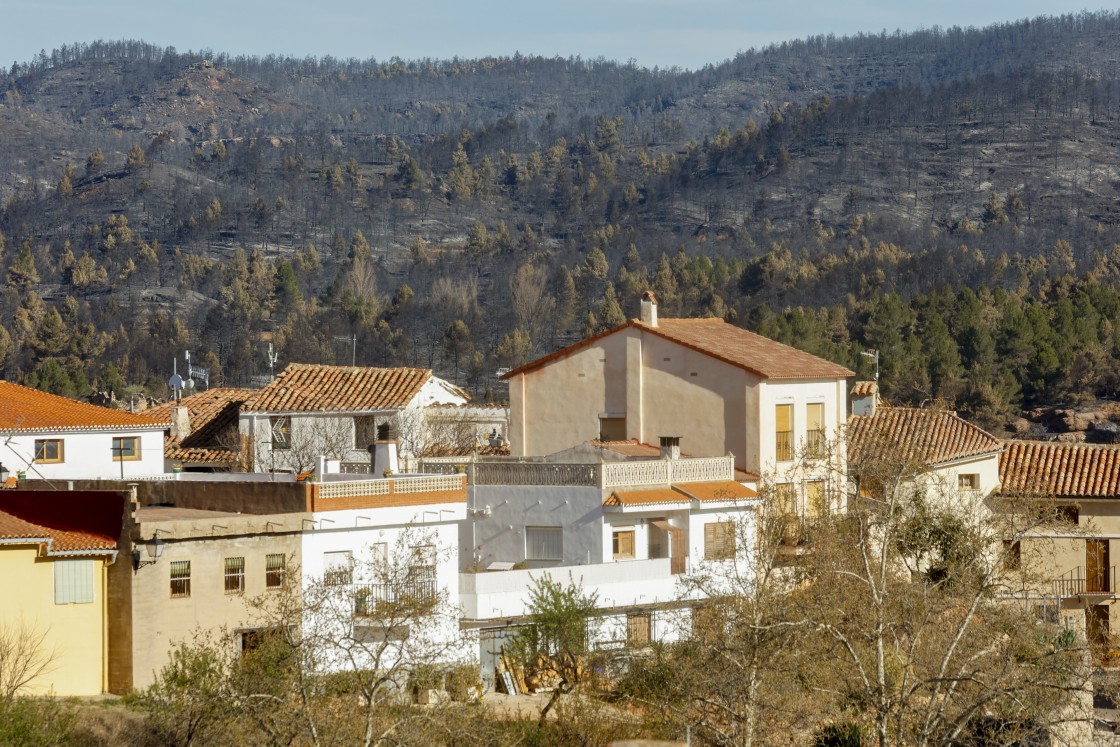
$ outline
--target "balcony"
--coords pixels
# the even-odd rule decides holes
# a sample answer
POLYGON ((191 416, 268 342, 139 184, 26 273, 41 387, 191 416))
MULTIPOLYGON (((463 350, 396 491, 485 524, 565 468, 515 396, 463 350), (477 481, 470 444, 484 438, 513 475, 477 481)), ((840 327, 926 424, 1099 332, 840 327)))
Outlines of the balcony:
POLYGON ((1059 597, 1096 596, 1114 596, 1116 592, 1116 567, 1089 569, 1079 566, 1053 581, 1054 594, 1059 597))
POLYGON ((404 608, 414 605, 432 605, 438 600, 438 589, 435 576, 435 569, 431 568, 415 574, 416 577, 395 583, 373 583, 352 585, 355 617, 379 617, 389 613, 400 618, 404 608))
POLYGON ((545 574, 565 584, 569 578, 586 592, 597 592, 599 607, 604 609, 633 607, 673 601, 680 597, 670 558, 653 559, 558 567, 549 569, 517 570, 460 574, 460 592, 465 618, 469 620, 488 620, 519 618, 527 615, 528 592, 537 578, 545 574))
POLYGON ((775 456, 776 460, 780 462, 791 461, 793 458, 793 431, 777 431, 775 435, 775 447, 776 451, 775 456))

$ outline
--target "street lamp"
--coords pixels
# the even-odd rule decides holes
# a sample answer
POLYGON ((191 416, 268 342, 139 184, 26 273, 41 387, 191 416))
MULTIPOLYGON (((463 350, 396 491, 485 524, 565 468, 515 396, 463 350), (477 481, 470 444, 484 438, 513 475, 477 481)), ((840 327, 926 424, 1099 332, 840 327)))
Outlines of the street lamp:
POLYGON ((141 552, 139 548, 134 546, 132 552, 132 563, 134 568, 134 572, 147 565, 155 564, 162 555, 164 543, 158 536, 158 534, 153 534, 152 540, 146 544, 147 555, 151 559, 146 561, 141 560, 141 552))

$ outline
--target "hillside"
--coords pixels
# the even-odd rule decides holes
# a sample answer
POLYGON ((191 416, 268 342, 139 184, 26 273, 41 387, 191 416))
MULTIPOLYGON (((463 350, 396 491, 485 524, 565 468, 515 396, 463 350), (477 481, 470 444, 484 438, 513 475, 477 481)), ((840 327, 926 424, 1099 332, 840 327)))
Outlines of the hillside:
MULTIPOLYGON (((1118 119, 1120 115, 1120 15, 1105 13, 1015 22, 993 27, 790 41, 697 71, 650 70, 598 60, 520 57, 440 61, 353 61, 185 55, 137 42, 101 42, 67 47, 9 71, 0 112, 0 221, 8 286, 0 311, 0 364, 11 378, 62 391, 162 386, 176 351, 189 348, 233 385, 267 373, 266 341, 271 339, 282 360, 335 361, 347 351, 332 338, 357 333, 361 363, 431 365, 482 394, 498 385, 491 373, 633 313, 638 290, 652 284, 670 313, 722 315, 857 367, 862 347, 885 347, 874 333, 877 311, 894 298, 918 321, 934 293, 975 291, 997 340, 1011 314, 1042 302, 1049 333, 1057 329, 1054 304, 1091 285, 1092 311, 1113 327, 1113 247, 1120 244, 1118 119), (825 318, 826 333, 803 320, 825 318)), ((941 396, 998 424, 1020 407, 1112 394, 1112 383, 1077 373, 1072 353, 1041 378, 1002 365, 979 371, 961 327, 948 326, 956 361, 949 379, 933 373, 925 322, 914 321, 884 376, 884 390, 900 401, 941 396), (912 381, 899 378, 910 368, 926 372, 912 381)), ((1096 330, 1089 355, 1102 368, 1117 355, 1111 331, 1096 330)))

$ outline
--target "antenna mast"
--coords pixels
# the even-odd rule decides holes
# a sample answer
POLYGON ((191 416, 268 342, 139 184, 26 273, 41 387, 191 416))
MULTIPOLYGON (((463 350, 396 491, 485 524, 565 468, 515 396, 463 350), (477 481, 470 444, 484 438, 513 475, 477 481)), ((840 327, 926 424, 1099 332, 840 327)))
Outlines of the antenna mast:
POLYGON ((879 373, 880 351, 877 349, 868 349, 870 350, 861 351, 860 355, 872 361, 875 367, 875 372, 874 379, 877 384, 879 380, 879 373))

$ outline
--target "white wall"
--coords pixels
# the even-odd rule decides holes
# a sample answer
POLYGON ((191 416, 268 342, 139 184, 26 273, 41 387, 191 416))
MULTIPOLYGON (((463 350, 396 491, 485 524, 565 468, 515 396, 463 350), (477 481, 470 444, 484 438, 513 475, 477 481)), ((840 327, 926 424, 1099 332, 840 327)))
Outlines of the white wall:
POLYGON ((153 430, 85 433, 21 434, 0 440, 0 463, 14 474, 24 469, 28 479, 64 480, 69 479, 122 479, 138 478, 164 474, 164 433, 162 429, 153 430), (35 441, 42 439, 59 439, 63 441, 63 461, 59 463, 34 463, 35 441), (114 459, 112 449, 113 437, 138 437, 140 442, 140 459, 119 461, 114 459))

